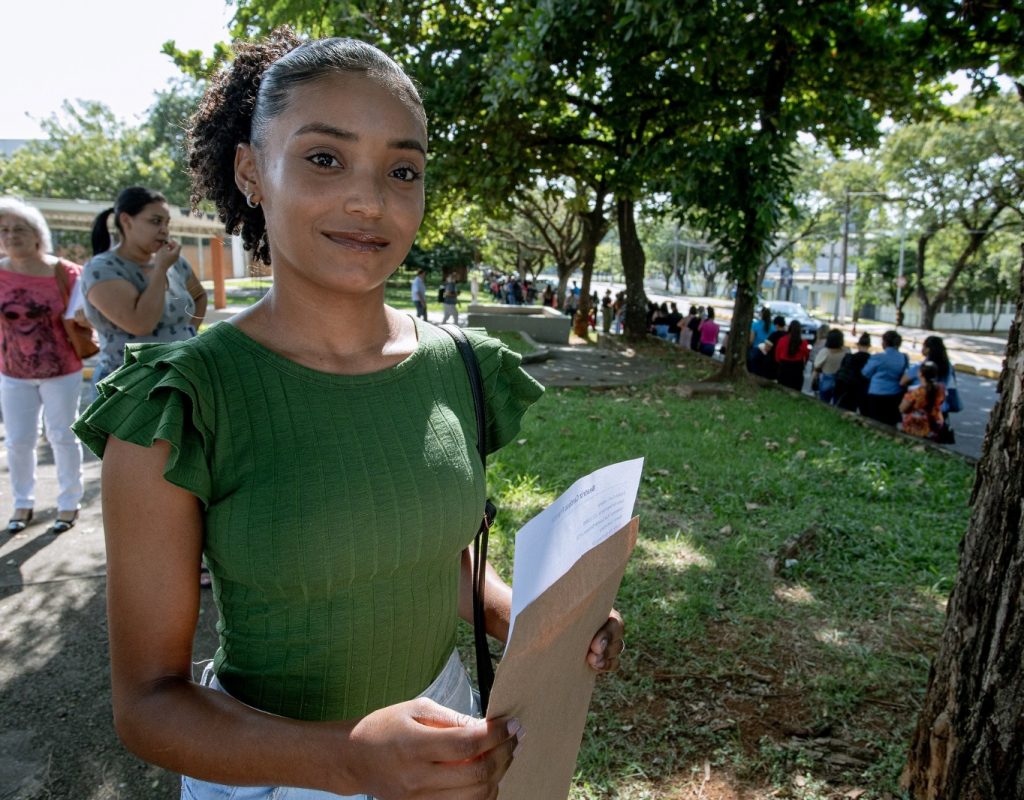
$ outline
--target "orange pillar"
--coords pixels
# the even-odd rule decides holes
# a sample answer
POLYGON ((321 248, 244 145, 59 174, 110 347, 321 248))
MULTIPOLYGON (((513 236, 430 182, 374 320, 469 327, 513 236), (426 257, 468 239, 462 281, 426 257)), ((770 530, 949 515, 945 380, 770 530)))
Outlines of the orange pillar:
POLYGON ((223 253, 223 240, 218 237, 213 237, 209 240, 210 244, 212 260, 212 269, 214 284, 214 309, 224 309, 226 306, 226 294, 224 274, 223 253))

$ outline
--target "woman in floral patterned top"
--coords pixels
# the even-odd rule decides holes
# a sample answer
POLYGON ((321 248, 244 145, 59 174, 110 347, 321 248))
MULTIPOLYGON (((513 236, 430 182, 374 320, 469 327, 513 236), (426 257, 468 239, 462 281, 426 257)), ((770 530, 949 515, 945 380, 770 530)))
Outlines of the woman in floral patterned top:
POLYGON ((942 406, 945 399, 945 388, 938 380, 938 368, 933 361, 926 361, 921 365, 919 373, 921 384, 908 392, 903 398, 899 407, 902 414, 902 431, 914 436, 936 439, 944 424, 942 406))

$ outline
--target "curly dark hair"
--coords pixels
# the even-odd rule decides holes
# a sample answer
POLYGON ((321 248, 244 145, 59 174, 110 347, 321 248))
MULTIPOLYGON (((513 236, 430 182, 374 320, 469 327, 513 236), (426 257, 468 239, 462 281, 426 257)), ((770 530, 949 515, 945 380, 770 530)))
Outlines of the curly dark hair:
POLYGON ((303 42, 289 27, 283 25, 262 41, 234 43, 235 59, 213 78, 189 124, 188 133, 189 166, 193 185, 191 198, 194 208, 204 199, 212 200, 228 234, 241 234, 244 248, 252 252, 255 259, 267 265, 271 263, 270 247, 262 207, 250 208, 235 182, 235 153, 238 144, 250 144, 257 149, 263 144, 269 122, 286 109, 292 88, 332 73, 361 73, 373 78, 407 105, 426 128, 426 120, 421 98, 413 82, 392 59, 374 46, 354 39, 333 38, 303 42))

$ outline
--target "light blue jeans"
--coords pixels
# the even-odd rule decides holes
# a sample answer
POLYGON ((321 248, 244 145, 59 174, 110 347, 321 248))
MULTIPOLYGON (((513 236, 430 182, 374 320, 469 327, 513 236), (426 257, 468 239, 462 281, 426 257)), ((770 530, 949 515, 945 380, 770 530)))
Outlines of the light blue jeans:
MULTIPOLYGON (((343 796, 317 790, 291 787, 247 787, 222 785, 182 776, 181 800, 373 800, 367 795, 343 796)), ((457 651, 453 651, 445 667, 426 690, 418 696, 430 699, 457 712, 473 716, 480 716, 479 698, 462 663, 457 651)), ((213 674, 212 662, 207 664, 202 677, 201 684, 220 691, 225 691, 213 674)))

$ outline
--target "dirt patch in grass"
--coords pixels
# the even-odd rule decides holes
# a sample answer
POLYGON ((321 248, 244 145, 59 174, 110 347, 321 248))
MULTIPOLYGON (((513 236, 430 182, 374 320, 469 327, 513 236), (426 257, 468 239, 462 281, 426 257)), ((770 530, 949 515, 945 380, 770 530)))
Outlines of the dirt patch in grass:
MULTIPOLYGON (((776 797, 809 800, 883 800, 893 795, 877 786, 876 770, 893 769, 905 739, 900 723, 916 716, 916 704, 884 686, 876 697, 866 690, 840 714, 823 705, 829 694, 814 683, 818 672, 829 669, 813 630, 826 620, 794 622, 794 634, 780 638, 722 618, 708 623, 703 636, 681 643, 678 652, 652 651, 634 653, 626 683, 649 685, 646 694, 632 687, 607 709, 606 719, 615 719, 620 735, 639 743, 662 737, 666 727, 672 728, 671 744, 679 758, 649 764, 645 792, 636 797, 756 800, 776 797)), ((910 659, 921 656, 920 619, 907 623, 905 637, 897 631, 888 644, 889 650, 910 659)))

